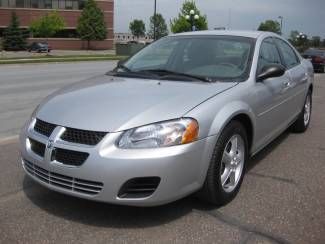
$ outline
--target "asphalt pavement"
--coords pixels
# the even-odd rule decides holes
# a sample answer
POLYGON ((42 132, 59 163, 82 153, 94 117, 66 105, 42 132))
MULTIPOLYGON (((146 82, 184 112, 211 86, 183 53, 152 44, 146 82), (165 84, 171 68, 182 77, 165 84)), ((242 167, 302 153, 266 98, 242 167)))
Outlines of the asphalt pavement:
POLYGON ((42 99, 54 91, 66 85, 85 79, 102 74, 114 68, 117 62, 113 61, 106 62, 90 62, 68 63, 42 64, 7 65, 0 65, 0 138, 13 136, 18 133, 20 129, 33 110, 39 103, 42 99))
POLYGON ((312 121, 309 130, 303 134, 294 134, 287 131, 269 146, 250 161, 248 171, 238 195, 231 203, 224 207, 218 208, 201 202, 192 196, 164 206, 148 208, 139 208, 113 205, 88 201, 56 193, 38 185, 24 175, 19 159, 17 139, 4 137, 15 135, 20 124, 41 98, 64 84, 74 82, 78 79, 104 72, 113 63, 104 62, 100 63, 80 63, 68 66, 66 64, 30 65, 30 72, 26 66, 0 66, 0 132, 0 243, 176 243, 283 243, 302 244, 325 243, 325 148, 324 144, 325 132, 325 75, 316 75, 312 121), (37 73, 33 68, 38 67, 37 73))

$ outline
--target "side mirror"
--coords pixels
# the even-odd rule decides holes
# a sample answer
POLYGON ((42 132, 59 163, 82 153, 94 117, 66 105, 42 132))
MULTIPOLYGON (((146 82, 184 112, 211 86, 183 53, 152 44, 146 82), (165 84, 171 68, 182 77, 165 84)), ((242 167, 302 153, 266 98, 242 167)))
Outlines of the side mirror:
POLYGON ((282 76, 285 74, 285 70, 286 71, 284 66, 277 64, 271 64, 269 65, 265 65, 260 73, 257 77, 257 81, 263 81, 269 78, 281 77, 282 76))
POLYGON ((117 66, 119 66, 123 65, 126 61, 126 59, 121 59, 123 60, 119 60, 117 64, 117 66))

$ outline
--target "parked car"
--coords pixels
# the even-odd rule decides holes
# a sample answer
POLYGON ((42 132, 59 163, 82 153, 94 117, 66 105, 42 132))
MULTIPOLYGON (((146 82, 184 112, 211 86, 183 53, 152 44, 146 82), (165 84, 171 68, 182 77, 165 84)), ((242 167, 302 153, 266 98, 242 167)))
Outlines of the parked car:
POLYGON ((315 71, 318 72, 324 73, 325 71, 325 50, 311 48, 304 52, 302 56, 307 59, 309 59, 312 63, 315 71))
POLYGON ((249 157, 256 154, 289 127, 296 132, 304 132, 310 124, 314 75, 312 64, 306 60, 285 40, 276 34, 264 32, 200 31, 167 36, 149 45, 105 75, 72 85, 54 93, 39 105, 24 126, 20 136, 20 144, 23 167, 28 176, 49 189, 77 197, 117 204, 141 206, 154 206, 174 201, 195 192, 203 199, 217 205, 226 204, 235 197, 243 180, 249 157))
POLYGON ((34 42, 29 46, 28 51, 31 52, 39 52, 37 53, 46 52, 51 52, 52 48, 47 44, 49 43, 41 42, 34 42))

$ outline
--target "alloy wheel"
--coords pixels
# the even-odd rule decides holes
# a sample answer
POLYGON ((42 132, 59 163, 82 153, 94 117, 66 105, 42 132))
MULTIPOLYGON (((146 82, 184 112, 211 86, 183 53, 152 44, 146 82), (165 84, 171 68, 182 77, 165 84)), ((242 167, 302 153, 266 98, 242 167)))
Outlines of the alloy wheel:
POLYGON ((243 172, 245 157, 245 146, 243 138, 237 134, 232 136, 226 144, 223 154, 221 164, 220 176, 221 182, 222 187, 225 192, 231 192, 235 189, 239 182, 243 172))

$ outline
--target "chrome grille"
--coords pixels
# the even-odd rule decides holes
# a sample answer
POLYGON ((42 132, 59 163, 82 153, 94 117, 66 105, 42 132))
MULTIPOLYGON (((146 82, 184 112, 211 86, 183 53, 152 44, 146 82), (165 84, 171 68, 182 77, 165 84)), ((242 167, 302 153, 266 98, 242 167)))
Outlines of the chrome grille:
POLYGON ((51 161, 55 160, 63 164, 68 165, 75 166, 79 166, 83 164, 86 160, 88 158, 89 154, 84 152, 74 151, 60 148, 56 148, 52 151, 51 160, 51 161))
POLYGON ((103 183, 81 179, 75 178, 68 176, 63 175, 48 171, 28 161, 23 160, 25 170, 32 176, 45 183, 51 185, 67 190, 74 192, 77 192, 89 195, 96 195, 101 191, 103 187, 103 183))
POLYGON ((31 148, 31 152, 32 150, 33 152, 41 157, 44 157, 45 150, 46 148, 45 144, 39 142, 30 138, 29 139, 30 144, 31 148))
POLYGON ((48 123, 39 119, 37 119, 34 127, 34 130, 39 133, 48 137, 51 135, 54 130, 56 126, 56 125, 48 123))
POLYGON ((99 143, 107 133, 105 132, 100 132, 83 130, 70 128, 66 128, 66 129, 62 136, 61 137, 62 140, 69 142, 83 144, 87 145, 91 145, 93 146, 99 143))

